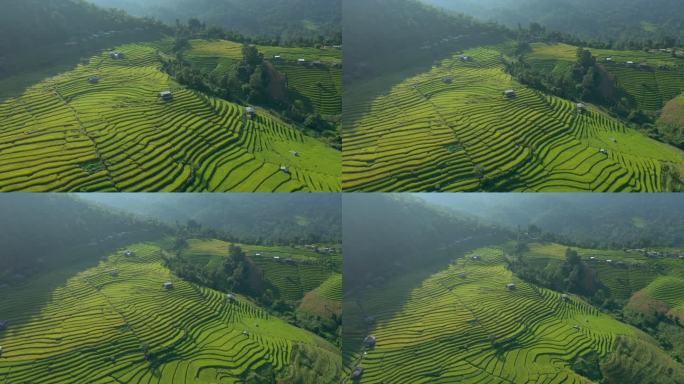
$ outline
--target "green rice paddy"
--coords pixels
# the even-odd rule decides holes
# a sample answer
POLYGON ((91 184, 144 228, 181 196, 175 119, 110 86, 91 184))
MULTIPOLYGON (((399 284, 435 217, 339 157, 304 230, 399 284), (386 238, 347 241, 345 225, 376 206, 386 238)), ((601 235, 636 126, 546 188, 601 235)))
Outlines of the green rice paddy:
POLYGON ((121 251, 104 259, 97 265, 81 270, 56 270, 0 292, 0 312, 8 324, 7 330, 1 332, 0 384, 53 383, 243 383, 256 373, 273 370, 282 381, 299 377, 320 378, 327 382, 333 381, 341 368, 341 360, 335 347, 321 338, 274 317, 239 295, 235 301, 229 303, 224 294, 178 279, 162 266, 160 248, 153 244, 137 244, 129 247, 136 255, 127 257, 121 251), (173 289, 163 289, 164 282, 172 282, 173 289))
POLYGON ((255 119, 247 119, 245 107, 183 88, 163 73, 156 46, 152 44, 132 44, 116 48, 126 56, 119 60, 113 59, 105 52, 73 70, 45 80, 27 89, 23 95, 0 102, 0 191, 236 191, 340 191, 340 153, 259 108, 255 119), (173 101, 163 101, 158 94, 166 89, 173 92, 173 101), (88 81, 93 75, 99 79, 95 84, 88 81))

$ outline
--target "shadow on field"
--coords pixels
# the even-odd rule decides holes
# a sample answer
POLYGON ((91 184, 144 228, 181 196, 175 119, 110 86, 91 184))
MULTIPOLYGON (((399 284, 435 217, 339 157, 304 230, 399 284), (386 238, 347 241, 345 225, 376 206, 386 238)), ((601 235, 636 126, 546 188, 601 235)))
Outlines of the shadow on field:
MULTIPOLYGON (((57 251, 46 257, 47 261, 41 266, 39 271, 28 277, 16 275, 5 281, 0 281, 0 321, 7 321, 7 328, 0 333, 0 345, 3 344, 4 337, 21 331, 23 325, 29 323, 31 319, 39 316, 43 308, 50 304, 55 291, 65 286, 69 280, 79 273, 96 266, 109 255, 126 245, 151 239, 150 234, 146 232, 102 242, 95 245, 86 244, 57 251)), ((59 327, 58 323, 53 327, 59 327)))
POLYGON ((31 47, 21 52, 14 52, 10 55, 0 55, 0 102, 22 95, 28 87, 61 73, 75 69, 80 64, 87 63, 90 58, 105 49, 109 49, 119 45, 143 41, 159 40, 162 36, 156 33, 149 33, 137 34, 131 33, 125 35, 100 39, 95 41, 82 42, 78 45, 57 44, 39 47, 31 47))
POLYGON ((389 93, 392 88, 409 78, 430 71, 435 64, 461 53, 465 50, 479 46, 497 44, 502 41, 501 36, 493 34, 484 33, 471 36, 461 36, 456 42, 440 43, 435 43, 431 49, 409 48, 405 50, 395 52, 389 56, 365 56, 346 47, 343 56, 343 110, 342 129, 349 131, 363 115, 369 111, 371 102, 378 97, 389 93), (362 109, 357 108, 362 105, 362 109))

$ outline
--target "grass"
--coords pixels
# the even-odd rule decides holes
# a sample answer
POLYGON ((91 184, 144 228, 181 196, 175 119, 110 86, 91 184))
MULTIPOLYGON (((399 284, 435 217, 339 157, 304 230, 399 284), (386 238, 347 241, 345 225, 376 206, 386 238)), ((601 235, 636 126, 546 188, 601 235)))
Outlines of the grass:
POLYGON ((126 258, 121 252, 104 258, 96 267, 56 270, 0 293, 0 313, 7 317, 9 328, 0 334, 3 351, 0 361, 0 382, 5 383, 121 383, 125 382, 166 383, 184 382, 203 383, 243 383, 246 376, 265 369, 273 369, 284 379, 306 372, 309 380, 319 377, 332 381, 341 367, 340 355, 333 346, 316 336, 269 315, 242 296, 230 305, 221 293, 180 280, 161 265, 160 248, 153 244, 138 244, 129 246, 137 255, 126 258), (308 367, 299 367, 295 361, 303 348, 316 360, 308 367), (161 284, 171 280, 175 288, 164 291, 161 284), (110 273, 118 270, 117 277, 110 273))
POLYGON ((105 52, 93 57, 88 64, 45 80, 27 89, 23 95, 0 103, 0 191, 136 191, 213 191, 340 191, 340 153, 260 109, 255 120, 247 120, 241 106, 182 88, 161 71, 156 46, 152 44, 130 44, 116 48, 127 56, 124 60, 111 60, 105 52), (168 89, 174 92, 174 101, 164 102, 158 98, 158 92, 168 89), (103 164, 95 173, 81 165, 93 163, 103 164), (101 79, 94 85, 86 80, 94 74, 101 79), (289 173, 281 172, 280 166, 288 166, 289 173), (291 149, 300 153, 298 157, 291 155, 291 149))
MULTIPOLYGON (((345 351, 345 355, 352 354, 357 358, 354 363, 364 369, 361 383, 484 383, 568 382, 583 383, 588 382, 570 368, 570 363, 577 357, 592 352, 605 359, 618 348, 618 339, 650 346, 656 344, 649 336, 602 313, 572 294, 569 302, 561 300, 560 293, 536 287, 518 279, 505 266, 505 257, 501 248, 491 247, 480 249, 458 258, 447 268, 429 277, 416 286, 405 301, 395 303, 393 293, 399 291, 404 279, 388 282, 385 288, 365 291, 360 316, 375 316, 375 323, 367 332, 377 337, 377 346, 360 353, 345 351), (510 282, 517 284, 514 290, 505 289, 510 282), (473 254, 481 255, 481 260, 471 260, 473 254)), ((352 347, 357 351, 361 350, 361 342, 357 339, 358 344, 352 347)))
POLYGON ((345 126, 343 132, 343 190, 348 191, 508 191, 537 192, 578 191, 666 191, 670 175, 662 171, 665 164, 681 170, 684 165, 684 152, 651 139, 633 130, 591 105, 588 112, 579 115, 573 103, 526 88, 505 73, 498 47, 483 47, 465 51, 475 60, 465 63, 457 56, 436 63, 431 70, 404 80, 370 103, 349 104, 345 105, 345 126), (501 95, 504 89, 516 89, 517 97, 508 100, 501 95), (444 77, 452 77, 452 83, 443 82, 444 77))

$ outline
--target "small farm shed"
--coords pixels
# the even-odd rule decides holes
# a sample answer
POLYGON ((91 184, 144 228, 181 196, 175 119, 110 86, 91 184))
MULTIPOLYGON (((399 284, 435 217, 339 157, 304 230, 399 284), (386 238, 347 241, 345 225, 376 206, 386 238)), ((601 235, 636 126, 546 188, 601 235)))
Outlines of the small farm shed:
POLYGON ((462 57, 461 55, 461 60, 465 62, 469 62, 473 60, 473 58, 469 56, 465 55, 463 55, 462 57))
POLYGON ((249 336, 249 331, 247 330, 243 330, 242 335, 247 336, 249 336))
POLYGON ((599 151, 600 153, 604 155, 608 155, 608 151, 606 149, 602 148, 599 151))
POLYGON ((516 92, 514 90, 510 89, 503 91, 503 95, 507 98, 512 98, 516 96, 516 92))
POLYGON ((299 64, 303 64, 306 63, 306 59, 300 58, 297 60, 299 64))
POLYGON ((245 112, 248 117, 253 117, 256 115, 256 111, 253 107, 249 106, 245 108, 245 112))
POLYGON ((226 294, 226 301, 231 302, 235 301, 236 297, 234 294, 230 293, 226 294))
POLYGON ((129 250, 125 250, 124 252, 124 256, 128 257, 132 257, 135 256, 135 253, 129 250))
POLYGON ((579 113, 586 111, 586 105, 583 103, 578 103, 577 102, 576 107, 577 112, 581 112, 579 113))
POLYGON ((447 84, 451 84, 453 81, 452 77, 447 76, 442 79, 443 83, 447 84))
POLYGON ((289 174, 290 172, 289 167, 283 165, 281 166, 280 167, 280 172, 281 170, 284 174, 285 173, 289 174))
POLYGON ((115 271, 111 271, 110 274, 113 277, 118 277, 119 273, 117 270, 113 270, 115 271))
POLYGON ((479 260, 482 258, 478 255, 474 255, 470 258, 473 260, 479 260))
POLYGON ((99 81, 99 77, 95 76, 91 76, 91 78, 90 76, 88 80, 89 82, 89 83, 93 84, 97 84, 99 81))
POLYGON ((564 301, 569 301, 570 299, 570 297, 566 294, 561 294, 561 300, 564 301))
POLYGON ((173 288, 173 283, 171 282, 166 282, 163 284, 163 288, 169 290, 173 288))
POLYGON ((517 286, 513 283, 508 283, 506 286, 507 289, 510 290, 514 290, 516 287, 517 286))
POLYGON ((372 335, 369 335, 365 337, 363 343, 365 347, 370 348, 375 347, 376 343, 376 337, 372 335))
POLYGON ((159 93, 159 96, 162 100, 169 101, 173 99, 173 95, 171 91, 167 90, 168 91, 163 91, 159 93))
POLYGON ((119 52, 110 52, 110 58, 114 59, 115 60, 119 60, 124 58, 125 56, 123 53, 119 52))
POLYGON ((360 380, 363 374, 363 369, 360 367, 355 367, 351 374, 350 375, 350 379, 356 381, 360 380))
POLYGON ((297 157, 299 156, 299 152, 298 152, 294 150, 290 150, 289 153, 293 156, 297 157))

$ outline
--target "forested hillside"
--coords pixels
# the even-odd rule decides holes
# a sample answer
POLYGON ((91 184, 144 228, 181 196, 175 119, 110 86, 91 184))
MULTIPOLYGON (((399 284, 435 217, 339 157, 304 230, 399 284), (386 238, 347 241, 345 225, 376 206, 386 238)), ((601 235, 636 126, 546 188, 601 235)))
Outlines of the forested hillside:
POLYGON ((344 3, 343 15, 345 47, 344 55, 345 65, 345 76, 347 80, 385 75, 395 70, 409 68, 418 64, 430 63, 435 59, 442 57, 449 52, 473 46, 501 41, 507 33, 503 28, 477 21, 468 16, 450 15, 436 8, 426 6, 416 0, 349 0, 344 3))
POLYGON ((680 45, 684 38, 684 16, 674 10, 681 9, 682 3, 678 0, 653 0, 649 1, 637 0, 605 0, 600 2, 589 0, 490 0, 486 1, 464 0, 422 0, 427 3, 475 16, 484 20, 494 20, 514 28, 519 24, 526 25, 532 22, 537 22, 551 29, 574 34, 588 40, 600 39, 607 42, 612 41, 624 46, 631 41, 637 42, 654 41, 669 36, 679 39, 680 45))
POLYGON ((221 1, 211 0, 148 0, 144 1, 130 0, 88 0, 100 6, 121 8, 134 15, 154 17, 168 23, 174 23, 177 19, 184 20, 194 16, 210 26, 222 27, 229 30, 235 30, 247 35, 258 36, 264 35, 280 39, 282 42, 295 43, 301 39, 312 40, 326 40, 341 41, 340 22, 341 0, 225 0, 221 1))
POLYGON ((134 214, 157 219, 172 223, 177 221, 184 225, 187 220, 193 220, 201 225, 225 231, 240 242, 272 244, 314 242, 341 242, 340 199, 336 194, 235 194, 188 195, 184 194, 144 195, 109 194, 81 195, 85 198, 134 214))
POLYGON ((0 16, 0 100, 21 94, 27 87, 55 74, 68 70, 98 51, 120 44, 136 41, 146 41, 158 39, 172 30, 158 22, 148 19, 135 18, 122 11, 101 9, 83 0, 23 0, 2 2, 0 16))
POLYGON ((422 196, 429 201, 480 217, 486 220, 513 227, 520 226, 525 229, 530 225, 535 225, 544 231, 554 233, 569 241, 587 246, 645 247, 657 245, 662 246, 684 246, 684 240, 681 235, 684 228, 684 220, 681 216, 682 203, 679 195, 665 194, 650 196, 647 204, 643 204, 644 198, 638 195, 623 194, 615 195, 592 194, 588 195, 580 194, 500 194, 484 196, 471 195, 459 199, 459 204, 454 204, 453 199, 436 194, 422 196))
POLYGON ((162 235, 165 231, 164 227, 135 218, 130 215, 117 214, 85 202, 72 196, 58 195, 12 194, 4 196, 0 201, 0 242, 2 248, 0 252, 0 283, 21 280, 27 275, 65 263, 78 261, 83 258, 83 250, 96 251, 109 251, 126 242, 153 239, 162 235))
POLYGON ((503 241, 512 236, 512 232, 490 225, 482 224, 475 219, 457 215, 447 210, 440 210, 411 196, 396 194, 378 194, 362 195, 351 194, 343 196, 343 218, 344 236, 355 240, 345 244, 345 278, 344 283, 348 288, 359 287, 403 273, 419 267, 427 267, 441 263, 448 259, 455 248, 461 250, 494 241, 503 241))
POLYGON ((66 47, 79 44, 86 41, 103 38, 122 33, 127 33, 137 28, 149 28, 155 25, 151 21, 131 17, 122 11, 101 9, 82 0, 23 0, 3 2, 0 17, 0 25, 2 25, 2 34, 0 34, 0 51, 2 55, 27 50, 34 50, 42 46, 58 43, 62 43, 66 47))

